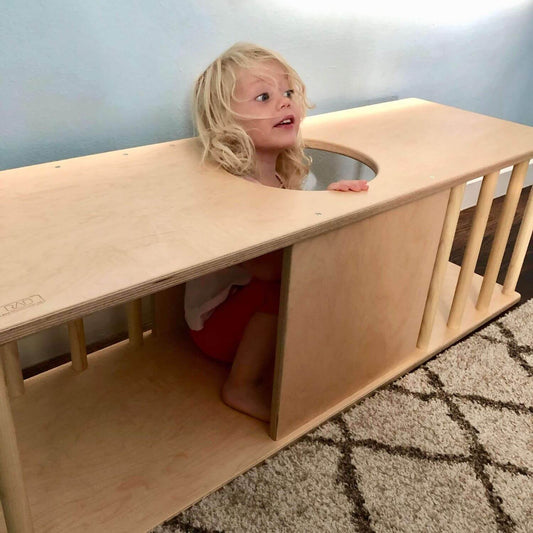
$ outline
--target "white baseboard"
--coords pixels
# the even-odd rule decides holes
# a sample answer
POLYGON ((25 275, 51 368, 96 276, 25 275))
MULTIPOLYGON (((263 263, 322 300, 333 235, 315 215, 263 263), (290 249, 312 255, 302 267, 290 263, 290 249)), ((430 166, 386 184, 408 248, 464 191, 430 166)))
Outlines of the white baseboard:
MULTIPOLYGON (((476 205, 481 187, 482 177, 480 177, 469 181, 467 184, 464 195, 461 209, 463 210, 476 205)), ((512 170, 512 167, 508 167, 500 170, 500 175, 493 198, 496 198, 505 195, 506 193, 512 170)), ((523 187, 533 185, 533 159, 529 165, 528 172, 525 179, 523 187)))

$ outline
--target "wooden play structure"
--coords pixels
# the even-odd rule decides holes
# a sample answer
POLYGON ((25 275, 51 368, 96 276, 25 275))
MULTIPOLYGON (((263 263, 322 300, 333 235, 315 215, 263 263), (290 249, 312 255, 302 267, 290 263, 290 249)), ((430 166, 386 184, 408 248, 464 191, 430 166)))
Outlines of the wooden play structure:
POLYGON ((350 155, 373 168, 377 174, 367 193, 309 192, 266 188, 200 164, 197 139, 186 139, 0 172, 0 217, 2 258, 0 266, 0 492, 5 521, 0 514, 0 532, 144 532, 202 498, 380 386, 410 370, 519 301, 515 287, 533 227, 533 208, 530 196, 503 287, 496 280, 533 147, 533 128, 417 99, 408 99, 306 118, 303 128, 307 146, 350 155), (181 309, 184 281, 283 248, 284 262, 271 426, 226 407, 218 396, 228 368, 202 356, 185 334, 181 309), (68 324, 73 362, 23 381, 16 340, 59 324, 68 324), (86 356, 83 316, 120 304, 128 315, 130 339, 86 356), (485 176, 462 266, 448 262, 466 181, 485 176), (514 166, 486 273, 479 277, 474 270, 500 169, 514 166), (153 331, 142 332, 141 298, 153 294, 153 331))

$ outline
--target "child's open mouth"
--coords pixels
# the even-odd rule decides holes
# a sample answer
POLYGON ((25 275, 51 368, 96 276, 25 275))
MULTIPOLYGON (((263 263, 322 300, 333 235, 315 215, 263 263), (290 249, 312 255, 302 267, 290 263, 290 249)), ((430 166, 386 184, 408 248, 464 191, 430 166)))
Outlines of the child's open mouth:
POLYGON ((289 115, 291 116, 284 117, 281 121, 277 123, 274 127, 289 127, 293 125, 294 123, 294 117, 293 115, 289 115))

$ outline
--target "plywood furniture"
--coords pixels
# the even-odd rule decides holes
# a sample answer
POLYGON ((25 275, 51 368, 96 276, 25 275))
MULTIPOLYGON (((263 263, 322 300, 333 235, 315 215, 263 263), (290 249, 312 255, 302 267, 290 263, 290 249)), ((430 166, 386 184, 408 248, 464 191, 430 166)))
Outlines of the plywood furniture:
POLYGON ((520 298, 514 289, 531 233, 533 210, 530 199, 504 288, 495 283, 516 203, 533 149, 533 128, 416 99, 410 99, 307 118, 303 133, 310 147, 340 152, 369 164, 378 173, 367 193, 309 192, 265 188, 200 164, 197 140, 188 139, 0 172, 0 220, 2 251, 0 266, 0 494, 6 526, 0 516, 0 530, 51 532, 83 531, 142 532, 187 507, 381 385, 411 369, 515 303, 520 298), (283 247, 285 253, 271 426, 230 409, 220 401, 219 390, 229 369, 200 355, 183 331, 180 309, 184 281, 283 247), (73 362, 22 382, 16 339, 64 322, 69 324, 73 362), (85 356, 83 316, 116 305, 126 306, 131 339, 85 356), (473 273, 499 169, 515 165, 506 205, 485 278, 473 273), (447 262, 466 180, 486 176, 463 266, 447 262), (154 334, 142 331, 139 298, 153 294, 154 334))

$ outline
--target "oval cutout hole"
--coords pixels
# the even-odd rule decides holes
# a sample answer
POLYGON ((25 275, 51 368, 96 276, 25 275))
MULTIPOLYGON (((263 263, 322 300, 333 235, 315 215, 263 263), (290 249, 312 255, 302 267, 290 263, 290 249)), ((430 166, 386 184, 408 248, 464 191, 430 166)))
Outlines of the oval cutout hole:
POLYGON ((303 183, 303 190, 316 191, 326 190, 328 185, 333 182, 343 180, 372 180, 376 175, 373 169, 362 162, 350 157, 335 152, 331 152, 319 149, 306 148, 304 152, 312 158, 312 164, 310 173, 303 183))

